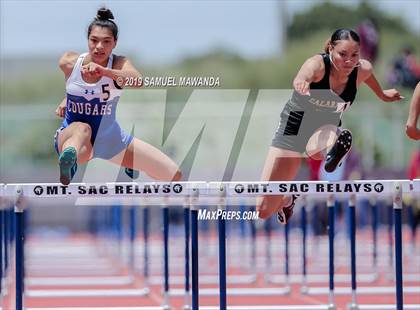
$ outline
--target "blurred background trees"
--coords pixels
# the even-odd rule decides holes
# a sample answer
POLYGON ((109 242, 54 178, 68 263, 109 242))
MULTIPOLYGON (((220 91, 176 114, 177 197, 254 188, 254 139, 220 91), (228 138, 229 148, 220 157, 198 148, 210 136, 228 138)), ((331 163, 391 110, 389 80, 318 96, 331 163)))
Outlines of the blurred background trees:
MULTIPOLYGON (((294 16, 287 21, 286 36, 282 50, 270 56, 250 59, 243 56, 237 51, 221 46, 213 49, 187 56, 177 62, 166 64, 149 64, 145 66, 136 54, 128 55, 145 76, 220 76, 221 88, 232 89, 289 89, 293 79, 303 61, 311 55, 322 52, 324 43, 335 29, 347 27, 356 29, 362 22, 368 19, 374 21, 378 28, 379 40, 378 54, 375 64, 375 72, 383 88, 396 86, 407 99, 403 102, 392 104, 382 104, 367 87, 360 87, 354 106, 345 114, 345 125, 355 132, 355 136, 361 138, 357 143, 364 156, 371 158, 366 164, 371 169, 377 167, 385 169, 390 167, 402 174, 409 160, 409 154, 419 145, 405 138, 403 126, 408 109, 408 99, 411 98, 412 89, 391 84, 387 78, 393 63, 403 49, 409 45, 418 63, 420 50, 420 31, 414 32, 408 28, 402 17, 391 16, 366 1, 362 1, 356 6, 343 5, 336 2, 319 2, 294 16), (365 134, 369 125, 372 136, 365 134), (384 140, 384 136, 392 137, 384 140)), ((34 161, 49 167, 56 159, 52 144, 52 136, 60 121, 54 118, 55 107, 65 95, 63 78, 57 67, 57 62, 60 55, 50 56, 28 56, 16 58, 9 56, 1 58, 0 77, 1 156, 0 172, 4 175, 13 161, 27 162, 30 166, 34 161), (34 122, 33 130, 21 132, 21 128, 17 122, 34 122), (50 117, 49 121, 38 122, 46 115, 50 117), (37 106, 41 107, 50 106, 47 112, 37 106), (25 104, 27 108, 27 114, 23 113, 25 104)), ((167 104, 183 104, 191 94, 191 90, 170 88, 168 92, 167 104)), ((131 94, 123 100, 135 101, 141 98, 131 94)), ((280 11, 279 18, 284 15, 280 11)), ((280 21, 279 26, 285 23, 280 21)))

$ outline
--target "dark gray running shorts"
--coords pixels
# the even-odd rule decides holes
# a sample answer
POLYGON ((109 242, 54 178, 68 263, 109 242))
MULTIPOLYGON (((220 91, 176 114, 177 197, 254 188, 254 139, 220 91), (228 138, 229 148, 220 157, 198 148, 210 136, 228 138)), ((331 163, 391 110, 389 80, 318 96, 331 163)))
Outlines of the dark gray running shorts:
POLYGON ((290 99, 286 104, 280 115, 280 121, 278 127, 272 140, 272 146, 296 152, 303 153, 306 151, 306 147, 309 140, 316 130, 325 125, 333 125, 339 127, 341 123, 340 119, 341 113, 337 113, 330 110, 318 108, 306 102, 302 104, 290 99))

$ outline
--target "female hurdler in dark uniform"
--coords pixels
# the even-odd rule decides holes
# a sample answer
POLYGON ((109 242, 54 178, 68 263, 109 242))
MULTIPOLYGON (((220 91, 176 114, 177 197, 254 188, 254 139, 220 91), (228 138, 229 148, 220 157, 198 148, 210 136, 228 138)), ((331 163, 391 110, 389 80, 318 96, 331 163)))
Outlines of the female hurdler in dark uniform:
MULTIPOLYGON (((358 86, 363 83, 367 84, 380 99, 387 102, 396 101, 401 99, 399 92, 394 89, 382 90, 373 73, 372 65, 367 61, 360 58, 360 40, 358 34, 350 29, 338 29, 332 35, 325 48, 325 53, 311 57, 305 61, 293 82, 294 93, 282 111, 279 124, 267 156, 262 175, 262 181, 289 181, 294 179, 297 174, 301 164, 301 159, 310 137, 323 126, 330 125, 337 131, 337 138, 334 145, 325 157, 325 169, 329 172, 333 172, 351 148, 352 138, 350 131, 340 129, 342 113, 351 105, 355 98, 358 86)), ((260 218, 267 218, 276 212, 280 223, 286 224, 292 213, 297 196, 276 195, 257 197, 257 208, 260 218)))

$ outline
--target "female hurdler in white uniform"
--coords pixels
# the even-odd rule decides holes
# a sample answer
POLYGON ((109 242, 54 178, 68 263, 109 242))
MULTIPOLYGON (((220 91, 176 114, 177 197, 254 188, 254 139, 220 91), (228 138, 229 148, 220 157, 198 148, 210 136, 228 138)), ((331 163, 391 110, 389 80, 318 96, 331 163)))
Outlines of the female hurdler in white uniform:
POLYGON ((113 22, 114 17, 110 10, 101 7, 88 28, 88 42, 89 52, 81 54, 67 51, 60 59, 59 65, 65 76, 66 82, 66 97, 57 109, 56 113, 64 119, 62 125, 57 130, 54 139, 56 152, 59 154, 60 182, 66 186, 70 183, 77 169, 77 164, 83 164, 95 157, 105 159, 122 166, 126 167, 126 173, 133 178, 137 170, 143 171, 154 179, 168 181, 176 181, 181 179, 181 173, 178 167, 171 159, 156 148, 124 132, 120 127, 115 117, 116 107, 122 92, 123 82, 128 78, 138 78, 140 74, 126 57, 113 55, 112 52, 116 45, 118 34, 118 26, 113 22))

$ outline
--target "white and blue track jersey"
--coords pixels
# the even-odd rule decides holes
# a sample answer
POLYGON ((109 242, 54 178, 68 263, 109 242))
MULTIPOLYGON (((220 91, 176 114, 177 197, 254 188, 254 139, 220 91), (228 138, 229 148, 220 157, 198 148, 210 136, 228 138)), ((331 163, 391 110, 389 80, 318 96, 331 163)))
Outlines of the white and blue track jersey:
MULTIPOLYGON (((84 59, 88 53, 84 53, 79 56, 70 76, 66 83, 67 106, 65 118, 66 125, 76 121, 87 123, 92 127, 92 137, 94 141, 97 135, 101 135, 110 126, 112 126, 116 118, 116 107, 122 93, 122 89, 117 86, 113 79, 104 76, 97 83, 88 83, 83 80, 81 71, 84 59), (100 125, 102 129, 98 132, 100 125)), ((114 55, 111 55, 108 61, 107 67, 112 68, 114 55)))
MULTIPOLYGON (((74 122, 82 122, 90 125, 92 132, 90 140, 94 151, 93 156, 105 159, 110 159, 128 147, 133 139, 131 135, 125 133, 120 127, 116 119, 116 107, 122 93, 122 89, 109 77, 102 77, 97 83, 88 83, 83 80, 81 71, 84 59, 88 53, 84 53, 79 56, 70 76, 66 83, 66 98, 67 102, 66 109, 65 118, 61 126, 56 132, 54 139, 54 146, 59 155, 58 138, 60 132, 74 122)), ((112 68, 114 56, 112 54, 108 61, 107 67, 112 68)))

